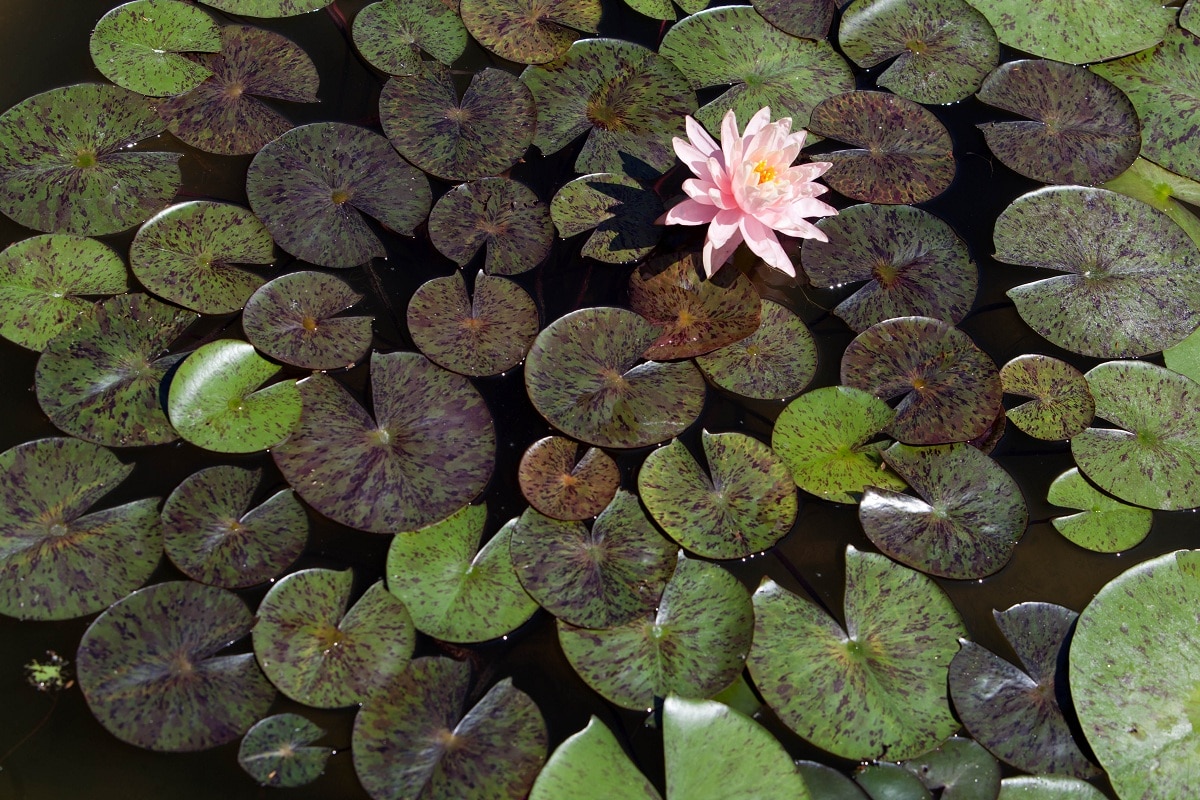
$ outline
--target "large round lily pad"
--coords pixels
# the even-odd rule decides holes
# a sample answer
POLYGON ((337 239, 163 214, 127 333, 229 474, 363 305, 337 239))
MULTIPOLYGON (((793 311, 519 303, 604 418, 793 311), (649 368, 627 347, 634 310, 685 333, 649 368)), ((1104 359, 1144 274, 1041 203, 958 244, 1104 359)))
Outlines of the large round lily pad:
POLYGON ((1055 505, 1078 509, 1078 513, 1051 518, 1051 523, 1065 538, 1081 547, 1098 552, 1113 553, 1127 550, 1141 543, 1150 532, 1154 515, 1150 510, 1121 502, 1095 489, 1083 476, 1077 468, 1073 468, 1055 478, 1047 491, 1047 501, 1055 505))
POLYGON ((594 714, 584 729, 570 736, 557 747, 539 773, 529 794, 529 800, 559 800, 570 797, 574 800, 612 800, 614 787, 621 787, 621 800, 662 800, 653 785, 634 765, 610 730, 594 714))
POLYGON ((658 222, 663 210, 661 201, 656 193, 635 179, 620 173, 596 173, 577 178, 563 185, 551 200, 550 209, 551 217, 561 237, 569 237, 594 229, 581 250, 582 254, 607 263, 623 264, 643 259, 658 242, 662 234, 662 227, 658 222))
POLYGON ((334 316, 358 303, 363 297, 344 281, 334 276, 314 271, 301 271, 284 274, 260 287, 246 303, 242 318, 242 324, 248 340, 261 352, 272 358, 307 369, 324 370, 351 367, 366 355, 373 339, 372 316, 334 316))
POLYGON ((585 520, 597 516, 611 501, 620 485, 621 475, 618 466, 611 456, 598 448, 588 448, 582 456, 577 458, 577 451, 583 446, 563 437, 552 436, 541 439, 529 446, 523 455, 518 470, 518 478, 522 494, 533 507, 546 516, 564 520, 585 520))
POLYGON ((437 250, 464 267, 482 247, 486 248, 484 269, 490 275, 512 275, 532 270, 549 255, 554 241, 554 229, 548 206, 540 201, 536 194, 525 185, 507 178, 485 178, 458 185, 438 199, 430 214, 428 226, 431 241, 437 250))
POLYGON ((577 31, 594 33, 600 21, 602 4, 597 0, 466 0, 459 5, 462 19, 471 35, 488 50, 508 60, 529 64, 550 62, 565 54, 577 37, 577 31))
POLYGON ((438 0, 379 0, 363 8, 353 19, 352 38, 360 54, 373 66, 390 75, 408 75, 420 68, 422 50, 447 66, 452 63, 465 51, 469 38, 466 28, 454 8, 438 0))
POLYGON ((1085 429, 1092 421, 1095 405, 1086 381, 1080 371, 1064 361, 1040 354, 1025 354, 1011 360, 1001 368, 1000 377, 1004 392, 1032 399, 1007 410, 1007 416, 1018 428, 1036 438, 1050 440, 1066 440, 1085 429))
POLYGON ((241 743, 238 754, 238 764, 262 785, 288 788, 305 785, 317 779, 323 772, 328 758, 335 752, 332 748, 311 746, 312 742, 324 736, 325 731, 299 714, 286 713, 272 716, 259 721, 247 732, 241 743))
POLYGON ((817 350, 814 338, 802 319, 787 308, 773 301, 762 300, 759 326, 751 335, 729 345, 696 357, 696 363, 708 378, 719 387, 742 396, 757 399, 783 399, 799 394, 815 376, 817 365, 817 350))
POLYGON ((212 73, 204 66, 182 55, 193 52, 216 52, 220 47, 220 30, 208 14, 195 6, 173 0, 132 0, 111 10, 98 21, 90 39, 90 49, 93 61, 103 75, 117 85, 143 95, 156 96, 176 95, 194 88, 212 73))

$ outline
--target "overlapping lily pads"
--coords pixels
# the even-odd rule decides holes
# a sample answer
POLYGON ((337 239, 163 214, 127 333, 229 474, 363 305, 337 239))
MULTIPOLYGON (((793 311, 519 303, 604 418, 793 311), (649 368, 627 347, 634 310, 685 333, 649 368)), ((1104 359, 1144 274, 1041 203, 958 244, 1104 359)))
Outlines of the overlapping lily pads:
POLYGON ((545 3, 534 0, 466 0, 459 5, 462 19, 471 35, 488 50, 506 59, 527 64, 538 64, 553 61, 566 54, 580 32, 594 33, 600 21, 601 7, 599 0, 551 0, 545 3))
POLYGON ((239 748, 238 761, 242 768, 263 786, 292 788, 310 783, 320 776, 330 755, 334 753, 332 748, 310 746, 313 742, 325 735, 325 731, 299 714, 285 713, 265 718, 254 725, 246 734, 239 748))
POLYGON ((484 269, 490 275, 512 275, 532 270, 548 256, 554 241, 554 229, 548 207, 525 185, 507 178, 485 178, 456 186, 440 198, 431 211, 428 225, 430 239, 439 252, 464 267, 482 247, 486 248, 484 269))
POLYGON ((710 380, 721 388, 742 396, 758 399, 782 399, 796 395, 808 385, 815 375, 817 366, 817 348, 814 338, 802 319, 785 307, 773 301, 762 300, 759 326, 753 333, 737 342, 696 357, 696 363, 710 380))
POLYGON ((194 88, 212 73, 205 66, 182 55, 193 52, 215 52, 220 49, 220 31, 210 16, 195 6, 172 0, 134 0, 112 9, 98 21, 90 39, 90 48, 93 61, 102 74, 117 85, 143 95, 158 96, 176 95, 194 88))
POLYGON ((1123 503, 1095 489, 1075 467, 1057 477, 1048 488, 1047 501, 1055 505, 1078 509, 1078 513, 1066 516, 1054 517, 1050 522, 1065 538, 1082 547, 1098 552, 1113 553, 1130 549, 1144 540, 1152 527, 1153 515, 1151 510, 1123 503))
POLYGON ((1087 427, 1094 416, 1095 404, 1083 374, 1066 362, 1040 354, 1026 354, 1009 361, 999 371, 1004 392, 1033 399, 1007 410, 1007 417, 1021 430, 1039 439, 1054 440, 1069 439, 1087 427))
POLYGON ((333 316, 363 300, 362 296, 343 280, 327 274, 310 271, 301 271, 282 275, 259 288, 246 303, 241 322, 247 337, 256 348, 272 358, 307 369, 326 370, 351 366, 367 354, 372 340, 372 318, 367 316, 333 316))
POLYGON ((330 4, 331 0, 203 0, 205 4, 226 12, 243 16, 266 18, 277 18, 295 16, 318 10, 330 4))
POLYGON ((1136 198, 1163 212, 1186 232, 1191 239, 1200 247, 1200 219, 1182 203, 1197 205, 1200 201, 1200 183, 1169 171, 1139 156, 1125 172, 1113 179, 1104 183, 1103 187, 1136 198))
POLYGON ((408 75, 420 68, 422 50, 447 66, 452 63, 464 52, 468 42, 467 30, 455 10, 439 0, 380 0, 365 7, 355 16, 352 28, 353 41, 359 52, 371 65, 390 75, 408 75))
POLYGON ((582 254, 609 263, 628 263, 645 257, 659 241, 663 229, 655 223, 664 210, 657 194, 634 179, 619 173, 598 173, 583 176, 567 183, 556 193, 550 204, 551 217, 561 237, 568 237, 595 229, 582 248, 582 254))
POLYGON ((939 790, 941 800, 996 800, 1001 784, 1001 769, 995 758, 976 741, 956 735, 922 756, 904 761, 901 766, 919 779, 927 790, 939 790))
POLYGON ((613 734, 594 714, 584 729, 570 736, 555 749, 539 774, 529 794, 529 800, 558 800, 569 797, 579 800, 610 800, 614 786, 622 787, 622 800, 662 800, 654 786, 632 763, 613 734))
POLYGON ((552 436, 536 441, 526 450, 519 465, 518 478, 522 493, 530 505, 546 516, 564 520, 585 520, 596 516, 610 503, 620 485, 621 475, 615 461, 600 448, 588 448, 581 458, 577 458, 578 443, 563 437, 552 436))

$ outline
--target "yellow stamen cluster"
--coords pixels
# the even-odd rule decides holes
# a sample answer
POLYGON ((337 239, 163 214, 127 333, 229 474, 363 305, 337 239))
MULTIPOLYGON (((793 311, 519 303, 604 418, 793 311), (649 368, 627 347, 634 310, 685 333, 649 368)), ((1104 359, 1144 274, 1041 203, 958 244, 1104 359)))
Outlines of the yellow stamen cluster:
POLYGON ((776 180, 776 171, 774 167, 769 165, 764 161, 760 161, 755 166, 753 170, 758 176, 758 181, 759 185, 776 180))

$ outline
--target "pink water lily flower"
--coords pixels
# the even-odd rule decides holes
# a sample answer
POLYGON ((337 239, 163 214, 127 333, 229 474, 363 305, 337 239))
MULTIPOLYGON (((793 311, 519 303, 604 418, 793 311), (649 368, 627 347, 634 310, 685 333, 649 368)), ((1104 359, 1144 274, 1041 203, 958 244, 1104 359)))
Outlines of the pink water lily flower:
POLYGON ((674 138, 675 153, 696 177, 684 181, 683 190, 688 196, 659 219, 667 224, 709 225, 703 252, 703 266, 710 277, 726 262, 744 239, 752 251, 773 267, 794 277, 794 267, 777 239, 776 231, 795 237, 828 240, 825 234, 805 218, 837 215, 837 210, 816 198, 828 189, 814 180, 833 165, 825 161, 793 166, 808 133, 803 130, 792 133, 790 117, 770 122, 770 107, 763 107, 748 123, 743 134, 739 135, 734 111, 729 111, 722 121, 720 146, 693 117, 686 117, 687 140, 674 138))

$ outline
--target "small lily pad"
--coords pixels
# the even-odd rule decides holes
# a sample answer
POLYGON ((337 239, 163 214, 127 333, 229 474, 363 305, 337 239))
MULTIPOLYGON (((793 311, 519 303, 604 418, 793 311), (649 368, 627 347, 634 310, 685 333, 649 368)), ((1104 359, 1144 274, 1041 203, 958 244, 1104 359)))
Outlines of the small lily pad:
POLYGON ((316 11, 330 4, 334 0, 204 0, 205 4, 231 14, 242 16, 265 18, 278 18, 295 16, 316 11))
POLYGON ((783 399, 800 393, 815 376, 817 365, 817 347, 811 332, 798 316, 785 307, 773 301, 762 300, 760 324, 755 332, 737 342, 696 357, 696 363, 708 378, 719 387, 739 395, 755 399, 783 399))
POLYGON ((194 88, 211 74, 207 68, 182 54, 192 52, 217 52, 220 48, 220 31, 212 18, 198 7, 173 0, 134 0, 110 10, 98 21, 90 39, 90 49, 93 61, 103 75, 117 85, 143 95, 156 96, 176 95, 194 88))
POLYGON ((238 764, 252 777, 264 786, 289 788, 306 785, 317 779, 323 773, 328 757, 334 753, 333 748, 309 746, 325 735, 325 731, 299 714, 286 713, 272 716, 259 721, 244 736, 238 752, 238 764))
POLYGON ((596 716, 592 714, 586 727, 567 738, 554 751, 539 774, 529 794, 529 800, 561 800, 566 797, 575 800, 614 800, 613 792, 620 786, 620 800, 662 800, 652 783, 633 764, 613 734, 596 716))
POLYGON ((313 271, 301 271, 282 275, 259 288, 248 300, 242 318, 242 325, 248 339, 258 350, 277 360, 311 370, 328 370, 352 366, 368 352, 372 338, 372 318, 367 316, 333 316, 364 299, 345 281, 333 276, 313 271))
POLYGON ((1083 780, 1065 776, 1046 775, 1042 776, 1019 776, 1002 779, 1000 793, 997 800, 1105 800, 1106 795, 1095 787, 1083 780))
POLYGON ((530 505, 546 516, 563 520, 583 520, 595 517, 610 503, 620 485, 620 472, 614 460, 600 448, 589 448, 577 461, 577 450, 582 447, 570 439, 553 436, 544 438, 529 446, 522 457, 518 471, 518 478, 522 493, 530 505))
POLYGON ((1007 410, 1007 417, 1022 431, 1037 438, 1047 440, 1066 440, 1084 430, 1093 420, 1095 405, 1083 373, 1066 362, 1041 354, 1025 354, 1011 360, 1000 369, 1000 377, 1004 392, 1033 399, 1007 410))
POLYGON ((1097 490, 1089 484, 1076 467, 1060 475, 1050 484, 1046 500, 1055 505, 1079 509, 1079 513, 1051 518, 1052 525, 1066 538, 1081 547, 1097 552, 1114 553, 1129 549, 1141 543, 1152 528, 1153 514, 1150 510, 1120 502, 1097 490))
POLYGON ((597 173, 573 179, 558 190, 550 204, 551 217, 561 237, 569 237, 595 229, 582 248, 582 254, 607 263, 622 264, 639 260, 647 256, 662 236, 662 227, 655 222, 662 214, 662 204, 656 193, 634 179, 620 173, 597 173))
POLYGON ((550 0, 544 3, 537 0, 464 0, 460 9, 462 19, 471 35, 488 50, 503 58, 525 64, 538 64, 553 61, 566 53, 577 37, 576 31, 595 33, 601 17, 601 4, 599 0, 550 0))
POLYGON ((484 270, 491 275, 514 275, 532 270, 549 255, 554 241, 554 229, 548 207, 525 185, 507 178, 485 178, 456 186, 441 197, 431 211, 428 224, 430 239, 439 252, 464 267, 482 247, 486 247, 484 270))
POLYGON ((941 790, 940 800, 995 800, 1000 789, 1001 779, 1000 767, 995 758, 976 741, 956 735, 923 756, 905 761, 901 766, 920 779, 928 790, 941 790))
POLYGON ((794 36, 807 39, 824 40, 828 33, 836 10, 846 0, 752 0, 752 4, 762 17, 774 26, 794 36))
POLYGON ((469 39, 467 30, 455 10, 439 0, 380 0, 365 7, 355 16, 352 28, 352 38, 359 52, 372 66, 390 75, 410 75, 420 68, 422 51, 427 52, 443 64, 450 65, 464 52, 469 39))

